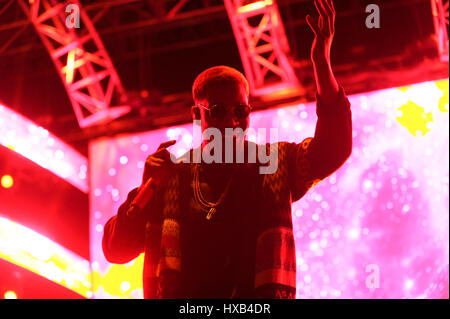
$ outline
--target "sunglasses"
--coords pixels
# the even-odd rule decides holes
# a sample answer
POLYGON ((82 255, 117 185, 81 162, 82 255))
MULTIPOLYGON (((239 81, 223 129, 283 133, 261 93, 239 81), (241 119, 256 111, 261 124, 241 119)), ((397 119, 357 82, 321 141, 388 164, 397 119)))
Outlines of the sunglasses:
MULTIPOLYGON (((199 104, 196 105, 199 106, 207 110, 209 113, 210 118, 214 119, 215 120, 220 120, 224 118, 230 110, 228 108, 221 104, 215 104, 209 107, 209 108, 203 105, 199 104)), ((242 104, 240 104, 232 108, 233 115, 237 118, 240 119, 244 119, 249 116, 250 113, 252 109, 250 105, 242 104)))

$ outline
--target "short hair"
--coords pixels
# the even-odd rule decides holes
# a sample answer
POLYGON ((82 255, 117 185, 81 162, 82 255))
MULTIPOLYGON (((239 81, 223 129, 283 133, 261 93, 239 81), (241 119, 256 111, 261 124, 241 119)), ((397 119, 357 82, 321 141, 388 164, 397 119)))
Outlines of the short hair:
POLYGON ((235 69, 230 67, 221 65, 209 68, 199 74, 195 80, 192 87, 192 91, 193 99, 195 102, 203 100, 207 98, 208 89, 212 86, 219 84, 227 84, 229 83, 244 87, 244 88, 248 97, 249 95, 249 86, 247 81, 245 77, 242 73, 235 69))

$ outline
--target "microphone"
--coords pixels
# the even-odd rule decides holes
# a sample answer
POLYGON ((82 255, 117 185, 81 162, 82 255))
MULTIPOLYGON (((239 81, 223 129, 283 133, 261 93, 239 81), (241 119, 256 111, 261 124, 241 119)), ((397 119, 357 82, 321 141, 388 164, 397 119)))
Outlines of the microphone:
MULTIPOLYGON (((147 179, 147 180, 143 186, 139 187, 138 192, 134 199, 131 203, 126 215, 127 216, 135 215, 135 214, 143 209, 153 196, 159 185, 160 181, 151 177, 147 179)), ((176 169, 182 166, 182 160, 180 159, 174 167, 176 169)))
POLYGON ((139 210, 140 212, 150 200, 155 192, 157 188, 157 184, 154 178, 149 178, 143 186, 139 188, 138 193, 130 205, 130 206, 126 214, 128 216, 136 214, 139 210))

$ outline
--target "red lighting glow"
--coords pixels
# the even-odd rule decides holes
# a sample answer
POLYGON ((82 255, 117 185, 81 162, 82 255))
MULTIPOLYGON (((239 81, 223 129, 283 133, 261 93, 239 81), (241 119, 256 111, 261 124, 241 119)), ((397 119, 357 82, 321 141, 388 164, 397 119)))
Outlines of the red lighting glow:
MULTIPOLYGON (((91 284, 91 274, 89 262, 76 254, 48 238, 20 224, 6 218, 0 216, 0 258, 35 273, 69 289, 87 298, 92 297, 91 284)), ((8 291, 8 296, 13 297, 12 291, 8 291)))
POLYGON ((44 128, 37 125, 33 122, 11 109, 1 104, 0 105, 0 144, 18 153, 70 183, 86 194, 89 189, 87 181, 87 160, 84 156, 67 144, 44 128))

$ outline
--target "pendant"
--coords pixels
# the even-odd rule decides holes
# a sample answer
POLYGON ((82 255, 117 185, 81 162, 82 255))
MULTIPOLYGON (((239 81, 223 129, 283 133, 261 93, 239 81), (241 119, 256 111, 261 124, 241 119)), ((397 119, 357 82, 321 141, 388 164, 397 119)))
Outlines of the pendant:
POLYGON ((216 212, 216 208, 215 207, 211 207, 206 217, 207 220, 210 220, 215 212, 216 212))

